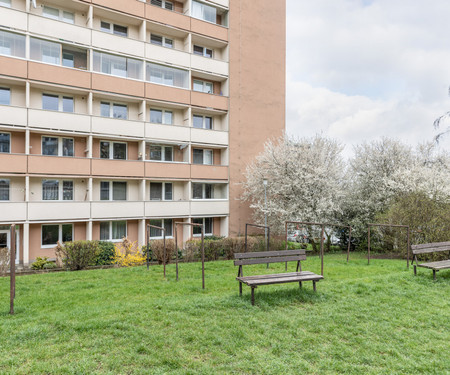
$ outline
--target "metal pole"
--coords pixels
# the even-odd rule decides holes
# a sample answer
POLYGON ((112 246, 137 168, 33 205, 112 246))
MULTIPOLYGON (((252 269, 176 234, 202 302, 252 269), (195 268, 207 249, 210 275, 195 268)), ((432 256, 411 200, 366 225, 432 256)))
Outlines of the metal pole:
POLYGON ((149 270, 149 261, 150 261, 149 257, 150 247, 149 241, 150 235, 150 228, 151 227, 147 226, 146 236, 147 248, 147 270, 149 270))
MULTIPOLYGON (((267 228, 267 195, 266 188, 267 180, 264 180, 263 182, 264 188, 265 206, 265 224, 264 224, 267 228)), ((268 237, 268 232, 266 227, 265 230, 265 236, 266 242, 268 237)))
POLYGON ((368 264, 370 264, 370 232, 371 234, 370 229, 370 224, 368 227, 368 264))
POLYGON ((246 224, 245 227, 245 252, 247 252, 247 232, 248 224, 246 224))
POLYGON ((407 267, 409 270, 409 258, 410 242, 410 229, 408 225, 407 230, 407 267))
POLYGON ((163 244, 164 248, 163 249, 163 262, 164 278, 166 278, 166 246, 166 237, 165 232, 164 230, 163 244))
MULTIPOLYGON (((287 230, 288 226, 286 221, 285 224, 285 250, 288 250, 288 228, 287 230)), ((287 262, 285 262, 285 271, 287 271, 287 262)))
POLYGON ((12 224, 10 230, 10 315, 14 314, 14 308, 15 288, 15 271, 16 245, 15 224, 12 224))
POLYGON ((204 224, 202 224, 201 230, 202 230, 201 234, 202 248, 202 289, 205 289, 205 276, 204 263, 205 259, 204 248, 204 224))
POLYGON ((178 244, 177 240, 178 236, 177 231, 178 233, 178 229, 177 224, 179 223, 175 223, 175 243, 176 261, 176 281, 178 281, 178 244))
POLYGON ((352 228, 350 225, 349 230, 348 244, 347 255, 347 264, 349 261, 350 245, 351 243, 351 234, 352 228))
POLYGON ((323 277, 323 269, 324 265, 323 261, 324 251, 324 225, 322 225, 321 236, 321 274, 323 277))

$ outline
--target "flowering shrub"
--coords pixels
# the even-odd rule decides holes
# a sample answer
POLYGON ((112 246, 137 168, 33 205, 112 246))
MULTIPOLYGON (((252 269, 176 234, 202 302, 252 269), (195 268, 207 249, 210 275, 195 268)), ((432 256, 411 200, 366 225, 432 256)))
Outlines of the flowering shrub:
POLYGON ((136 241, 134 242, 129 241, 127 238, 123 238, 122 242, 115 245, 113 263, 124 267, 135 266, 144 264, 146 260, 145 256, 141 252, 136 241))

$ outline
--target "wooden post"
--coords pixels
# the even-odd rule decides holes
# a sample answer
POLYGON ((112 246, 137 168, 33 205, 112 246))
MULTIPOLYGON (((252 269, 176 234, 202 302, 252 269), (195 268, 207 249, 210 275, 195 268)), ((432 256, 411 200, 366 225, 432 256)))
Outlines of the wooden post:
POLYGON ((12 224, 10 230, 10 315, 14 314, 14 308, 15 288, 15 269, 16 247, 16 243, 15 224, 12 224))
POLYGON ((163 252, 163 266, 164 274, 164 278, 166 278, 166 255, 166 239, 165 232, 164 230, 163 247, 164 245, 163 252))
POLYGON ((150 246, 149 242, 150 236, 150 227, 147 226, 146 235, 146 241, 147 257, 147 261, 146 259, 147 265, 147 270, 149 270, 149 263, 150 259, 149 258, 150 246))
POLYGON ((410 246, 410 229, 408 225, 407 230, 407 267, 409 270, 409 262, 410 246))
POLYGON ((205 273, 204 264, 205 260, 204 247, 204 224, 202 224, 201 229, 201 236, 202 246, 201 244, 202 250, 202 289, 205 289, 205 273))
POLYGON ((370 224, 368 227, 368 264, 370 264, 370 232, 371 234, 370 229, 370 224))
POLYGON ((323 277, 323 269, 324 265, 323 261, 324 251, 324 225, 322 225, 321 234, 321 274, 323 277))
POLYGON ((175 226, 175 243, 176 261, 176 281, 178 281, 178 243, 177 238, 178 240, 178 228, 177 224, 178 224, 176 221, 175 226))

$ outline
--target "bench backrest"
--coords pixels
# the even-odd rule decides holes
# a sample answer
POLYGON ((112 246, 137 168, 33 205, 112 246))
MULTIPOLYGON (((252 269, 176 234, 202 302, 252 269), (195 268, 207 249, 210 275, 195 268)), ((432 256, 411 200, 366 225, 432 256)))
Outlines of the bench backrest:
POLYGON ((412 252, 414 255, 421 254, 437 252, 444 251, 450 251, 450 242, 440 242, 438 243, 433 243, 414 245, 411 246, 412 252))
POLYGON ((306 253, 304 249, 299 249, 295 250, 289 250, 273 251, 257 252, 235 253, 234 256, 234 265, 237 266, 257 264, 277 263, 282 262, 295 261, 299 261, 306 260, 306 253))

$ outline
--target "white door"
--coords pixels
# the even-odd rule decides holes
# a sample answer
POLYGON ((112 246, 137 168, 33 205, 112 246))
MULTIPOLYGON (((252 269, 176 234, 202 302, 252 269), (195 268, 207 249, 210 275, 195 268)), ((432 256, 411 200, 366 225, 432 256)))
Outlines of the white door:
MULTIPOLYGON (((10 248, 10 231, 8 230, 0 230, 0 248, 4 248, 5 247, 10 248)), ((17 230, 16 231, 16 264, 20 263, 19 262, 19 234, 17 230)))

